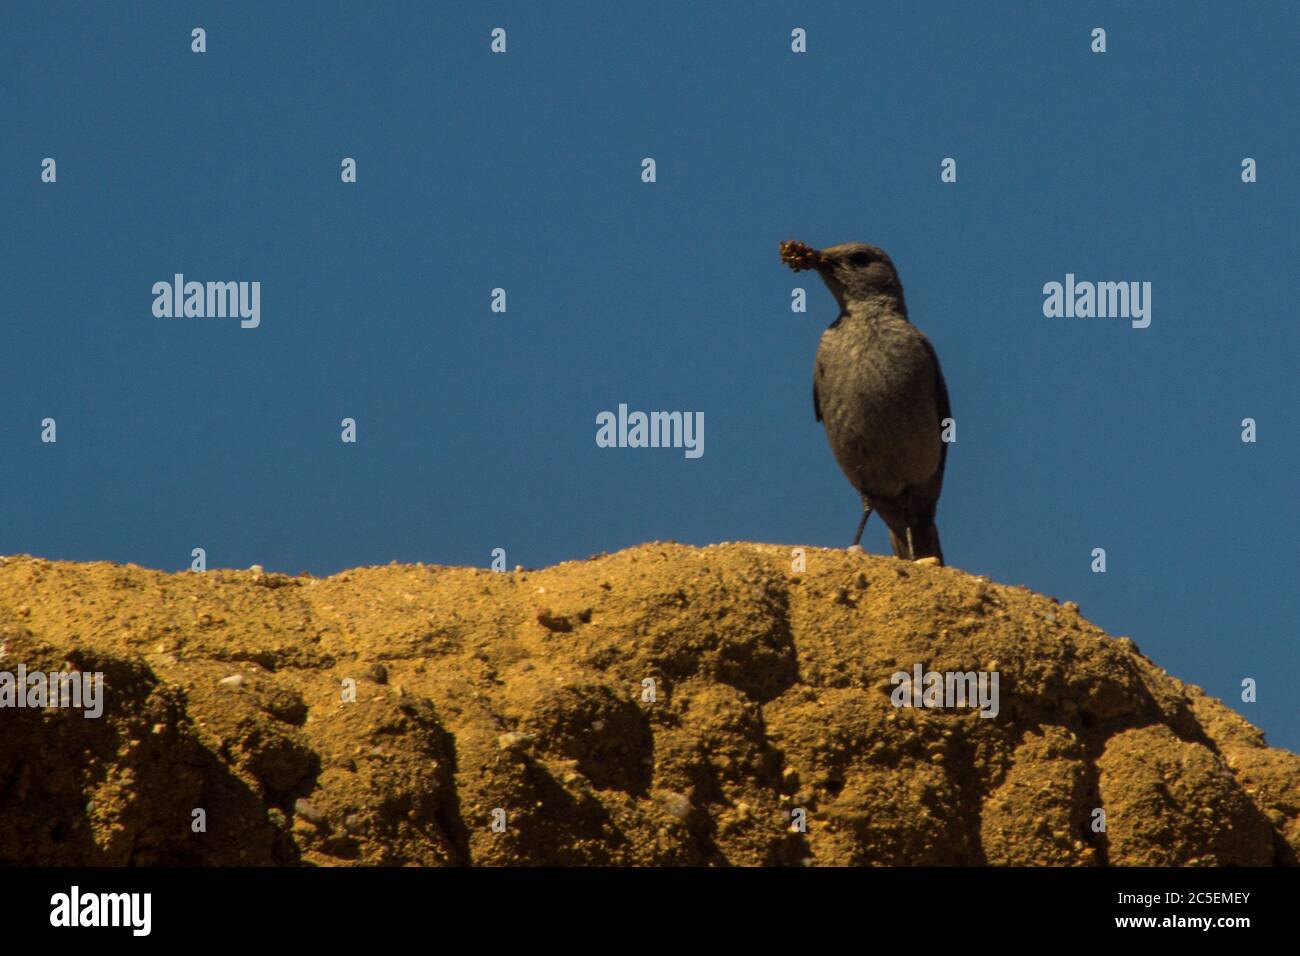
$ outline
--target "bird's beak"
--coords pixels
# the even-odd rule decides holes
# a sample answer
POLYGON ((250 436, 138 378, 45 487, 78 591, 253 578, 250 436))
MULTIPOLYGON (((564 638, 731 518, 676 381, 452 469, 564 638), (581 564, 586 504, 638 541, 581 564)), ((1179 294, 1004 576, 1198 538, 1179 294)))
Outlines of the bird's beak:
POLYGON ((820 252, 801 242, 794 240, 787 240, 780 243, 780 253, 782 261, 793 270, 797 272, 810 269, 820 269, 822 262, 820 252))

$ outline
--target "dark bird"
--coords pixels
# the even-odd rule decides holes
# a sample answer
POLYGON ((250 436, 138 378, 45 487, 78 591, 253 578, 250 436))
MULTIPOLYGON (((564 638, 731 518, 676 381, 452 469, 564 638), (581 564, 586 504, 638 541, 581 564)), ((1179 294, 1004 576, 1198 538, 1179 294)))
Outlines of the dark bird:
POLYGON ((861 497, 863 511, 854 541, 856 548, 873 509, 887 523, 894 556, 916 560, 931 557, 944 564, 935 517, 946 464, 947 444, 942 439, 943 420, 950 417, 949 397, 936 354, 929 340, 910 323, 900 281, 889 255, 875 246, 854 242, 817 250, 794 240, 780 245, 782 260, 795 271, 814 268, 837 300, 840 314, 821 336, 814 369, 813 404, 817 420, 823 422, 832 451, 841 468, 861 497))

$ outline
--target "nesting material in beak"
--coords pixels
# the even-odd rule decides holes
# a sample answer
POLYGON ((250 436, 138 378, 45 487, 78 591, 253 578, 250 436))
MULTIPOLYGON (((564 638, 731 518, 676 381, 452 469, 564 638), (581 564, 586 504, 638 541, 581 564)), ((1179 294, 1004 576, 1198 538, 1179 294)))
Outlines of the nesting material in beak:
POLYGON ((820 254, 814 249, 801 242, 794 240, 787 240, 780 243, 780 253, 782 261, 794 271, 816 269, 820 261, 820 254))

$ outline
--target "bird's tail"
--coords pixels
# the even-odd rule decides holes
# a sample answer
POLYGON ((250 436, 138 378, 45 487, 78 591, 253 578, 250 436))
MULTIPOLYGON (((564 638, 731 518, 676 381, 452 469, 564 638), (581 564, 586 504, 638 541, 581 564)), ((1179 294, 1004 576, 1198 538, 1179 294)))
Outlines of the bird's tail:
POLYGON ((929 523, 911 528, 911 549, 909 550, 908 541, 906 533, 901 537, 892 530, 890 532, 890 539, 894 557, 911 560, 929 557, 937 558, 940 565, 944 565, 944 562, 937 525, 931 520, 929 523))

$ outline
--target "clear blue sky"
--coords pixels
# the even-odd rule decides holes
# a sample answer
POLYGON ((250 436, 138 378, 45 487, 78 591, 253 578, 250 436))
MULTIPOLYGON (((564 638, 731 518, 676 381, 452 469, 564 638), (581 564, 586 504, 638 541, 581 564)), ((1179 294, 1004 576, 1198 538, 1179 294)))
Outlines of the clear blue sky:
MULTIPOLYGON (((1297 435, 1297 12, 1295 3, 1005 4, 695 4, 160 3, 6 4, 0 38, 0 207, 4 212, 0 348, 0 551, 181 569, 204 546, 211 566, 322 572, 388 560, 487 565, 496 546, 515 564, 538 566, 658 539, 847 545, 858 507, 811 414, 811 357, 835 304, 816 279, 781 267, 778 240, 876 242, 894 256, 914 319, 939 350, 959 427, 938 519, 950 564, 1079 602, 1091 620, 1136 642, 1167 670, 1233 703, 1277 743, 1300 750, 1297 435), (261 281, 262 325, 153 317, 151 285, 179 271, 191 279, 261 281), (1151 281, 1153 324, 1043 317, 1042 286, 1070 272, 1082 279, 1151 281), (705 454, 597 448, 595 415, 618 406, 705 413, 705 454), (808 314, 789 310, 793 285, 810 288, 808 314), (1260 681, 1258 704, 1238 702, 1242 677, 1260 681), (359 183, 340 183, 342 157, 358 159, 359 183), (508 53, 489 54, 489 31, 508 30, 508 53), (940 160, 958 159, 958 183, 940 183, 940 160), (340 442, 341 418, 358 420, 358 444, 340 442), (207 28, 207 54, 190 53, 192 27, 207 28), (494 286, 508 289, 508 313, 488 310, 494 286), (808 54, 789 51, 793 27, 808 30, 808 54), (1241 183, 1241 158, 1257 159, 1259 182, 1241 183), (40 183, 42 158, 57 159, 58 183, 40 183), (43 418, 57 419, 57 445, 39 441, 43 418), (1244 416, 1258 420, 1258 443, 1239 440, 1244 416), (1107 549, 1108 573, 1090 572, 1092 548, 1107 549), (1089 51, 1094 26, 1107 29, 1107 54, 1089 51), (658 183, 640 182, 645 156, 656 158, 658 183)), ((873 526, 864 544, 886 552, 883 526, 873 526)))

